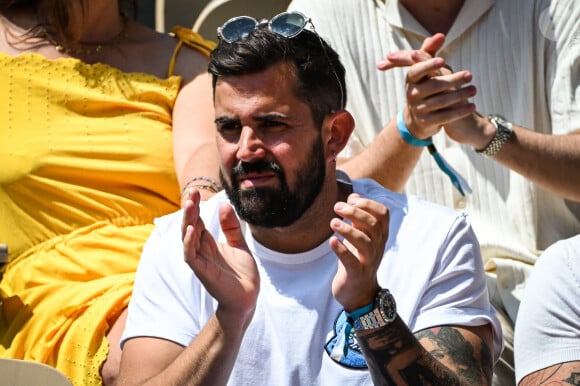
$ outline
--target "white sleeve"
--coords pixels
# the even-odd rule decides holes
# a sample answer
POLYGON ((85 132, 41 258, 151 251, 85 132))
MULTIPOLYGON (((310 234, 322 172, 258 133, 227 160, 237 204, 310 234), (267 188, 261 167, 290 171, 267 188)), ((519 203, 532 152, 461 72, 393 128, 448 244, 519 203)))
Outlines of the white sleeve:
POLYGON ((452 324, 468 326, 475 326, 490 323, 493 333, 493 351, 494 361, 497 361, 503 348, 502 329, 495 310, 490 303, 484 269, 480 252, 480 247, 466 214, 460 214, 448 230, 447 236, 441 245, 438 252, 439 256, 438 263, 433 268, 433 272, 421 298, 419 307, 420 311, 415 327, 419 330, 439 325, 452 324))
POLYGON ((525 293, 520 305, 515 326, 514 351, 516 382, 519 383, 523 377, 541 369, 560 363, 580 360, 580 235, 561 241, 554 244, 545 251, 536 262, 526 286, 525 293))
POLYGON ((172 341, 184 346, 190 343, 200 330, 199 312, 201 295, 199 286, 192 271, 184 261, 183 255, 180 226, 182 211, 156 220, 156 226, 144 246, 140 262, 138 267, 126 325, 121 341, 121 348, 128 339, 141 336, 156 337, 172 341))

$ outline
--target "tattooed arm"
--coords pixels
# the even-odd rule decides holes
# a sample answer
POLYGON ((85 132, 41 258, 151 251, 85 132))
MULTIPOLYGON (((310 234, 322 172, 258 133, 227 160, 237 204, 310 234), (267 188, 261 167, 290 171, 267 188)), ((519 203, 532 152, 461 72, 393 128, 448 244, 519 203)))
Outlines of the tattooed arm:
POLYGON ((365 357, 375 385, 487 385, 491 383, 493 368, 492 349, 492 334, 490 325, 469 327, 465 326, 443 326, 419 331, 414 335, 398 316, 393 323, 382 328, 356 331, 357 338, 365 357))
POLYGON ((580 361, 572 361, 555 365, 532 373, 523 378, 519 385, 520 386, 526 386, 549 385, 553 386, 562 385, 580 385, 580 361))

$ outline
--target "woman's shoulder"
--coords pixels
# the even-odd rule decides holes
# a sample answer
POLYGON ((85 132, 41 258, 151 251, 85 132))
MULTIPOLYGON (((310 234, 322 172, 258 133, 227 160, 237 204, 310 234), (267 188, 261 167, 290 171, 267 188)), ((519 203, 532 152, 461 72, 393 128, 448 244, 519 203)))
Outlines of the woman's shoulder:
POLYGON ((137 22, 132 22, 129 38, 124 48, 125 56, 135 68, 141 67, 145 70, 137 70, 141 72, 153 72, 158 76, 163 78, 169 75, 177 75, 183 77, 186 82, 201 73, 207 72, 208 57, 211 45, 200 37, 196 40, 188 36, 183 32, 179 35, 172 33, 165 33, 159 32, 137 22), (175 65, 171 66, 173 60, 175 60, 175 65), (171 72, 169 66, 174 67, 171 72), (200 48, 196 48, 196 43, 200 48))

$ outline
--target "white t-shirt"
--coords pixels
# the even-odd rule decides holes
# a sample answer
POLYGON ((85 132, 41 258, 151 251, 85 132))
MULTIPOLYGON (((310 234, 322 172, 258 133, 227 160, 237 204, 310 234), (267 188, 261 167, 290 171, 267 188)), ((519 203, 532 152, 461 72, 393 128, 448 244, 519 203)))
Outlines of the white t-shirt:
MULTIPOLYGON (((455 70, 470 70, 478 91, 473 100, 481 114, 499 114, 518 125, 540 132, 558 135, 580 130, 580 7, 577 0, 466 0, 461 10, 448 33, 444 47, 437 53, 455 70)), ((433 139, 438 150, 445 158, 471 185, 474 193, 463 198, 425 150, 405 187, 407 193, 419 195, 427 200, 468 212, 480 243, 486 268, 497 273, 497 287, 490 289, 514 321, 525 278, 540 252, 557 241, 580 233, 580 204, 567 201, 538 187, 525 178, 489 158, 477 153, 469 146, 458 144, 440 132, 433 139)), ((299 10, 311 18, 316 30, 338 53, 346 69, 348 102, 347 108, 355 117, 356 127, 348 148, 340 155, 351 156, 370 144, 378 133, 405 105, 405 76, 407 68, 378 71, 375 64, 388 53, 404 49, 419 49, 424 38, 430 35, 397 0, 293 0, 288 9, 299 10)))
POLYGON ((514 346, 516 379, 518 383, 524 376, 544 368, 560 363, 572 361, 580 361, 580 235, 558 242, 545 251, 538 260, 529 279, 524 296, 521 303, 515 330, 514 346))
MULTIPOLYGON (((296 254, 284 254, 266 248, 255 241, 246 225, 242 223, 246 241, 256 260, 261 280, 260 291, 256 311, 244 338, 228 385, 372 385, 368 370, 360 368, 362 355, 352 343, 346 356, 339 359, 340 365, 330 357, 331 347, 336 341, 336 332, 344 321, 343 307, 332 297, 331 284, 336 271, 338 259, 326 241, 308 252, 296 254)), ((391 290, 397 302, 398 313, 413 332, 439 325, 480 325, 492 323, 494 338, 494 359, 498 359, 501 349, 501 327, 489 302, 478 243, 465 214, 422 201, 416 197, 400 195, 386 190, 370 180, 360 180, 353 183, 354 192, 386 204, 390 212, 389 236, 386 249, 378 274, 379 285, 391 290)), ((156 227, 145 246, 138 270, 122 342, 134 337, 151 336, 166 339, 187 347, 216 310, 216 301, 208 294, 184 261, 180 227, 183 213, 179 211, 156 220, 156 227)), ((201 204, 201 215, 208 230, 220 241, 225 241, 216 213, 220 205, 228 201, 224 192, 201 204)))

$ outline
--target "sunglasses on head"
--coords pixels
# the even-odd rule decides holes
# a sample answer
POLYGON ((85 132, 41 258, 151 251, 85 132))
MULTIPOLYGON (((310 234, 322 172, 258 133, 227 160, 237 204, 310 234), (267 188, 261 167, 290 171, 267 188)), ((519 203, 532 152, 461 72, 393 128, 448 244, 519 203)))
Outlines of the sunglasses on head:
POLYGON ((298 12, 284 12, 274 16, 271 20, 263 19, 261 21, 249 16, 240 16, 232 18, 227 21, 220 27, 217 30, 218 37, 225 42, 230 43, 246 37, 259 26, 267 24, 269 30, 287 38, 293 38, 303 31, 308 23, 312 24, 311 19, 298 12))
POLYGON ((310 18, 299 12, 294 11, 292 12, 283 12, 275 16, 269 20, 263 19, 259 21, 253 17, 247 16, 240 16, 229 19, 222 26, 217 28, 218 37, 225 42, 230 44, 238 40, 245 38, 259 26, 266 25, 270 31, 287 38, 292 38, 297 36, 305 29, 307 24, 311 25, 312 31, 318 38, 338 84, 340 92, 341 108, 344 108, 344 92, 337 73, 328 56, 327 51, 310 18))

